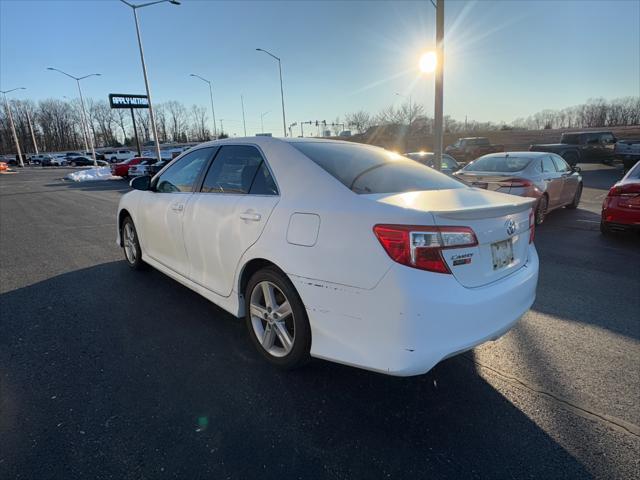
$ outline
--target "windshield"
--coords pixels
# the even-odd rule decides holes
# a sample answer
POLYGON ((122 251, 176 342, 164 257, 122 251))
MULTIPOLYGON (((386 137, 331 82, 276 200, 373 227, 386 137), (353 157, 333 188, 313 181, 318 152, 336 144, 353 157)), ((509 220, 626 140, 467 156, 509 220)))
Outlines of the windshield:
POLYGON ((463 188, 463 184, 443 174, 400 155, 381 148, 359 144, 303 142, 290 144, 301 152, 352 191, 359 194, 396 193, 409 191, 463 188))
POLYGON ((464 167, 463 171, 495 172, 516 172, 525 169, 531 161, 531 158, 506 156, 505 156, 483 156, 464 167))

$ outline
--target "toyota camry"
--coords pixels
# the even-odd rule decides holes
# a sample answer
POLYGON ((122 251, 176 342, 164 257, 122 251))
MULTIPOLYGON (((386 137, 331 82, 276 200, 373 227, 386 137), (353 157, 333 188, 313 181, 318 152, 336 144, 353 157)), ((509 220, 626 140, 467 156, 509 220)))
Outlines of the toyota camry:
POLYGON ((285 369, 300 366, 312 356, 398 376, 424 374, 441 360, 502 336, 533 305, 538 277, 538 259, 534 244, 534 200, 473 187, 402 156, 377 147, 339 141, 258 137, 221 140, 202 144, 177 157, 153 177, 138 177, 131 182, 133 190, 121 198, 117 214, 117 240, 130 267, 137 270, 149 264, 246 322, 251 341, 267 360, 285 369))

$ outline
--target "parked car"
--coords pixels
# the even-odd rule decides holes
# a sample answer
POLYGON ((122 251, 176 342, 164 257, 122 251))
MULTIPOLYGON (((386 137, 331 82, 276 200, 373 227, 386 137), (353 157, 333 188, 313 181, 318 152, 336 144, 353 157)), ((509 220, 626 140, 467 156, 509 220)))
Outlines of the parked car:
POLYGON ((563 133, 559 144, 539 144, 531 145, 529 149, 531 151, 548 152, 557 154, 564 158, 570 166, 574 166, 578 163, 600 163, 611 164, 614 159, 614 148, 617 140, 611 131, 602 131, 600 132, 585 132, 563 133))
POLYGON ((49 162, 53 157, 51 155, 45 154, 39 154, 35 155, 36 154, 32 155, 30 160, 33 164, 42 165, 45 161, 49 162))
POLYGON ((143 162, 147 163, 153 159, 145 157, 134 157, 134 158, 117 163, 111 165, 111 171, 113 176, 119 176, 124 178, 128 178, 130 168, 143 162))
POLYGON ((515 195, 534 198, 536 202, 535 218, 536 224, 541 224, 548 212, 563 207, 574 209, 578 207, 581 197, 583 186, 582 176, 578 167, 572 167, 559 155, 544 152, 507 152, 502 153, 486 155, 470 163, 454 174, 455 177, 474 187, 515 195))
POLYGON ((611 188, 603 202, 601 217, 600 229, 603 234, 607 234, 613 231, 632 230, 640 231, 640 161, 618 182, 611 188))
POLYGON ((72 159, 71 158, 83 156, 83 154, 78 152, 67 152, 63 155, 68 159, 72 159))
POLYGON ((128 265, 137 270, 147 263, 246 321, 251 340, 266 359, 283 369, 299 366, 311 356, 394 375, 415 375, 425 373, 441 360, 505 334, 530 307, 535 299, 539 260, 533 242, 533 200, 471 188, 439 172, 381 148, 343 141, 255 137, 207 142, 184 153, 153 178, 143 176, 130 181, 134 190, 121 197, 117 213, 117 239, 128 265))
POLYGON ((491 153, 504 151, 504 145, 492 145, 487 137, 469 137, 467 138, 460 138, 452 145, 446 147, 445 152, 455 158, 456 161, 467 162, 475 159, 483 155, 491 153))
MULTIPOLYGON (((81 156, 76 156, 78 157, 73 157, 69 159, 68 164, 73 167, 78 166, 94 166, 94 162, 93 158, 81 156)), ((109 166, 108 162, 101 160, 96 160, 97 166, 109 166)))
POLYGON ((129 177, 136 177, 148 175, 151 175, 150 168, 151 165, 156 163, 156 158, 148 158, 141 162, 137 165, 133 166, 129 169, 129 177))
POLYGON ((636 139, 634 140, 618 140, 615 145, 614 150, 615 157, 623 162, 623 167, 625 172, 629 171, 640 159, 640 139, 636 139))
POLYGON ((170 160, 164 159, 163 160, 147 165, 147 174, 151 176, 153 176, 156 174, 170 162, 170 160))
MULTIPOLYGON (((430 152, 410 152, 403 155, 409 158, 429 167, 434 168, 434 153, 430 152)), ((441 171, 450 176, 456 171, 460 169, 461 167, 454 158, 446 154, 442 154, 441 171)))
POLYGON ((42 166, 60 166, 67 165, 67 160, 65 156, 63 155, 53 155, 49 161, 47 162, 43 162, 42 166))
POLYGON ((135 157, 135 152, 127 149, 120 149, 116 150, 105 150, 101 152, 104 157, 104 159, 112 163, 120 162, 121 161, 128 160, 135 157))

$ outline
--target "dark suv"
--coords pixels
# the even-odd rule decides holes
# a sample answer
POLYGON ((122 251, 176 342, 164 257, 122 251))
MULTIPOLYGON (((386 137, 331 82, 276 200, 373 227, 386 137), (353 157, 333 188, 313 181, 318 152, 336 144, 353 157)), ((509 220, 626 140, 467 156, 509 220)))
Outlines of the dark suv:
POLYGON ((599 163, 612 164, 615 157, 614 148, 617 140, 613 133, 608 131, 602 131, 598 132, 585 132, 563 133, 559 144, 545 144, 531 145, 529 151, 539 151, 555 153, 563 157, 571 166, 575 166, 578 162, 589 163, 599 163))

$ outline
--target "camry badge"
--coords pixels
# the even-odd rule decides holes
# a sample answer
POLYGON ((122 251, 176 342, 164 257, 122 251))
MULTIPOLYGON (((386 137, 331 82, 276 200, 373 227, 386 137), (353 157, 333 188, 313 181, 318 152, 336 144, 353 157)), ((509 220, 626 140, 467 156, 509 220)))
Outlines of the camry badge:
POLYGON ((507 233, 509 236, 513 235, 516 231, 516 224, 514 220, 513 219, 509 219, 505 224, 507 233))

